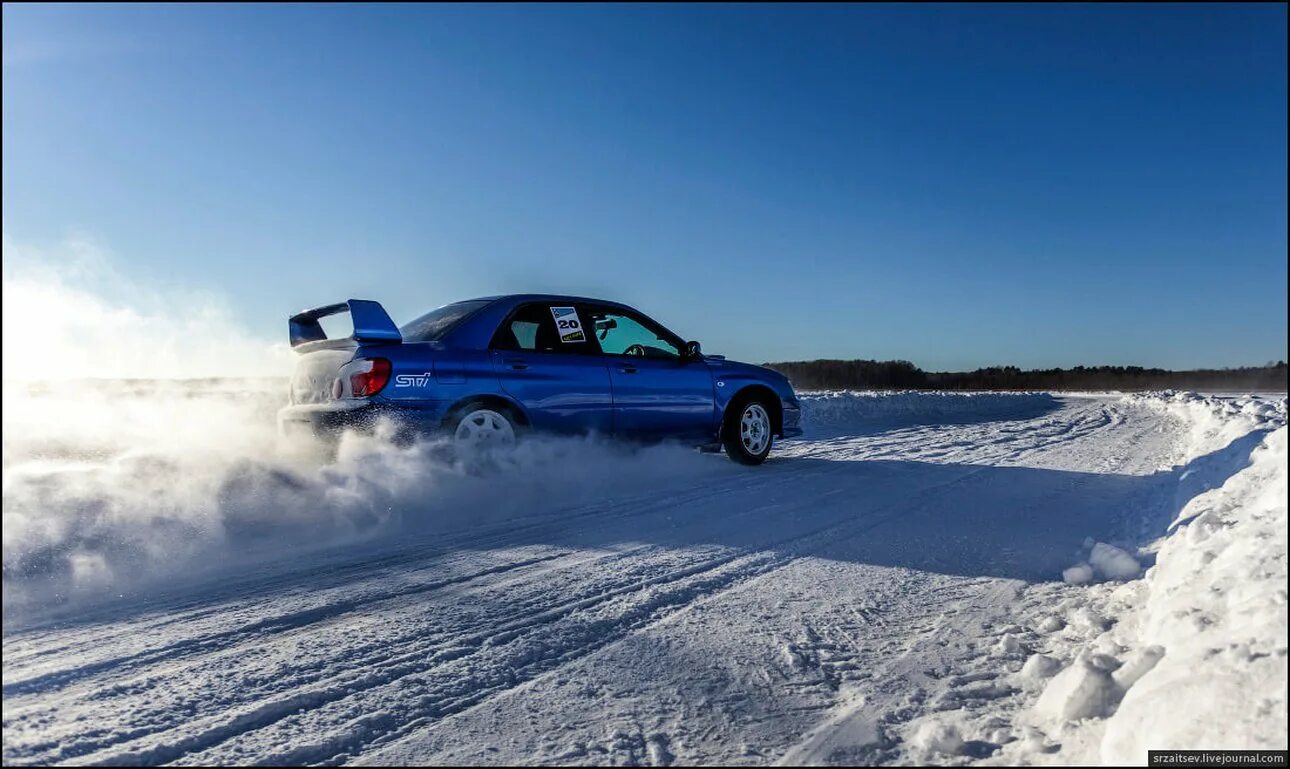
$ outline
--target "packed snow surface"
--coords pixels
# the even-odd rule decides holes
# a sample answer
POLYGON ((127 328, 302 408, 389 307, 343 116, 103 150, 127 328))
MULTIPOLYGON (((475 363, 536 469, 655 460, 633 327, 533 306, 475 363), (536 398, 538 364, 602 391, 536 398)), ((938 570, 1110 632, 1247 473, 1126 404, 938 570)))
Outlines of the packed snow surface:
POLYGON ((594 440, 533 439, 500 456, 460 457, 436 442, 397 449, 378 438, 348 437, 333 459, 277 440, 272 421, 280 386, 256 382, 173 385, 149 383, 4 387, 4 541, 3 754, 4 764, 565 764, 1144 763, 1147 748, 1286 748, 1286 399, 1264 396, 889 393, 805 395, 806 439, 782 442, 766 465, 752 469, 676 446, 631 447, 594 440))

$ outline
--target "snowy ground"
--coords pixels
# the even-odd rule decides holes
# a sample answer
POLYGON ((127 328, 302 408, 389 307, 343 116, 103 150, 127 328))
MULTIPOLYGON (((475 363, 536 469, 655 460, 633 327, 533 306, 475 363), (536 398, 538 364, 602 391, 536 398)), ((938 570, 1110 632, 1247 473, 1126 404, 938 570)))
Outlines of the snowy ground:
POLYGON ((369 440, 348 443, 335 463, 321 469, 272 445, 271 399, 237 391, 70 394, 53 389, 5 410, 3 744, 4 764, 415 763, 759 764, 776 763, 1088 763, 1144 760, 1147 747, 1286 747, 1286 438, 1284 397, 838 394, 806 398, 809 439, 784 443, 762 468, 672 447, 632 449, 589 441, 535 441, 492 463, 451 463, 436 445, 399 451, 369 440))

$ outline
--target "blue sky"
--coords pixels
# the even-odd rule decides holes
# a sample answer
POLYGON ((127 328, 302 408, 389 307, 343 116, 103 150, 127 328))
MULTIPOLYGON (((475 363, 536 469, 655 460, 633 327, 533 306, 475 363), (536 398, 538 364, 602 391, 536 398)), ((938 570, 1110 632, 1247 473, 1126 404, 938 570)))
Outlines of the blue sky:
POLYGON ((534 290, 585 293, 628 301, 714 351, 756 361, 820 357, 905 358, 929 369, 1114 363, 1179 367, 1257 364, 1287 356, 1287 23, 1285 6, 702 6, 695 7, 3 6, 3 222, 6 240, 38 244, 85 236, 107 247, 119 272, 163 290, 199 288, 222 294, 254 335, 282 338, 291 311, 354 296, 379 299, 402 321, 432 306, 477 295, 534 290))

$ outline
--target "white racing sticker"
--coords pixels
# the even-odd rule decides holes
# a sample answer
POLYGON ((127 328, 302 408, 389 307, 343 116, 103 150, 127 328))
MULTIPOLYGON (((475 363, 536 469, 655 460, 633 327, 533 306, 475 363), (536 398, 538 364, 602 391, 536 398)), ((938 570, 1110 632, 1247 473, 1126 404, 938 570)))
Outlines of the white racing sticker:
POLYGON ((433 375, 428 371, 420 374, 405 374, 395 375, 395 387, 425 386, 430 383, 433 375))
POLYGON ((559 334, 562 343, 581 343, 586 341, 582 325, 574 307, 557 307, 553 306, 550 309, 556 324, 559 334))

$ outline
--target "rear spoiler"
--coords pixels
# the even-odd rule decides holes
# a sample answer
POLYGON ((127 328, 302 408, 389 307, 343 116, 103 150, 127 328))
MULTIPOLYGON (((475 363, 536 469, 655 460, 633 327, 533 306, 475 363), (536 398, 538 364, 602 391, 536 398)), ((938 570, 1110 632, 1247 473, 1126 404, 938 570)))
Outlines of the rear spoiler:
POLYGON ((307 343, 326 340, 327 336, 318 322, 321 318, 345 312, 351 315, 354 330, 351 338, 359 342, 379 342, 400 343, 402 339, 399 330, 381 305, 375 301, 355 299, 344 302, 303 311, 289 318, 290 343, 293 348, 307 343))

